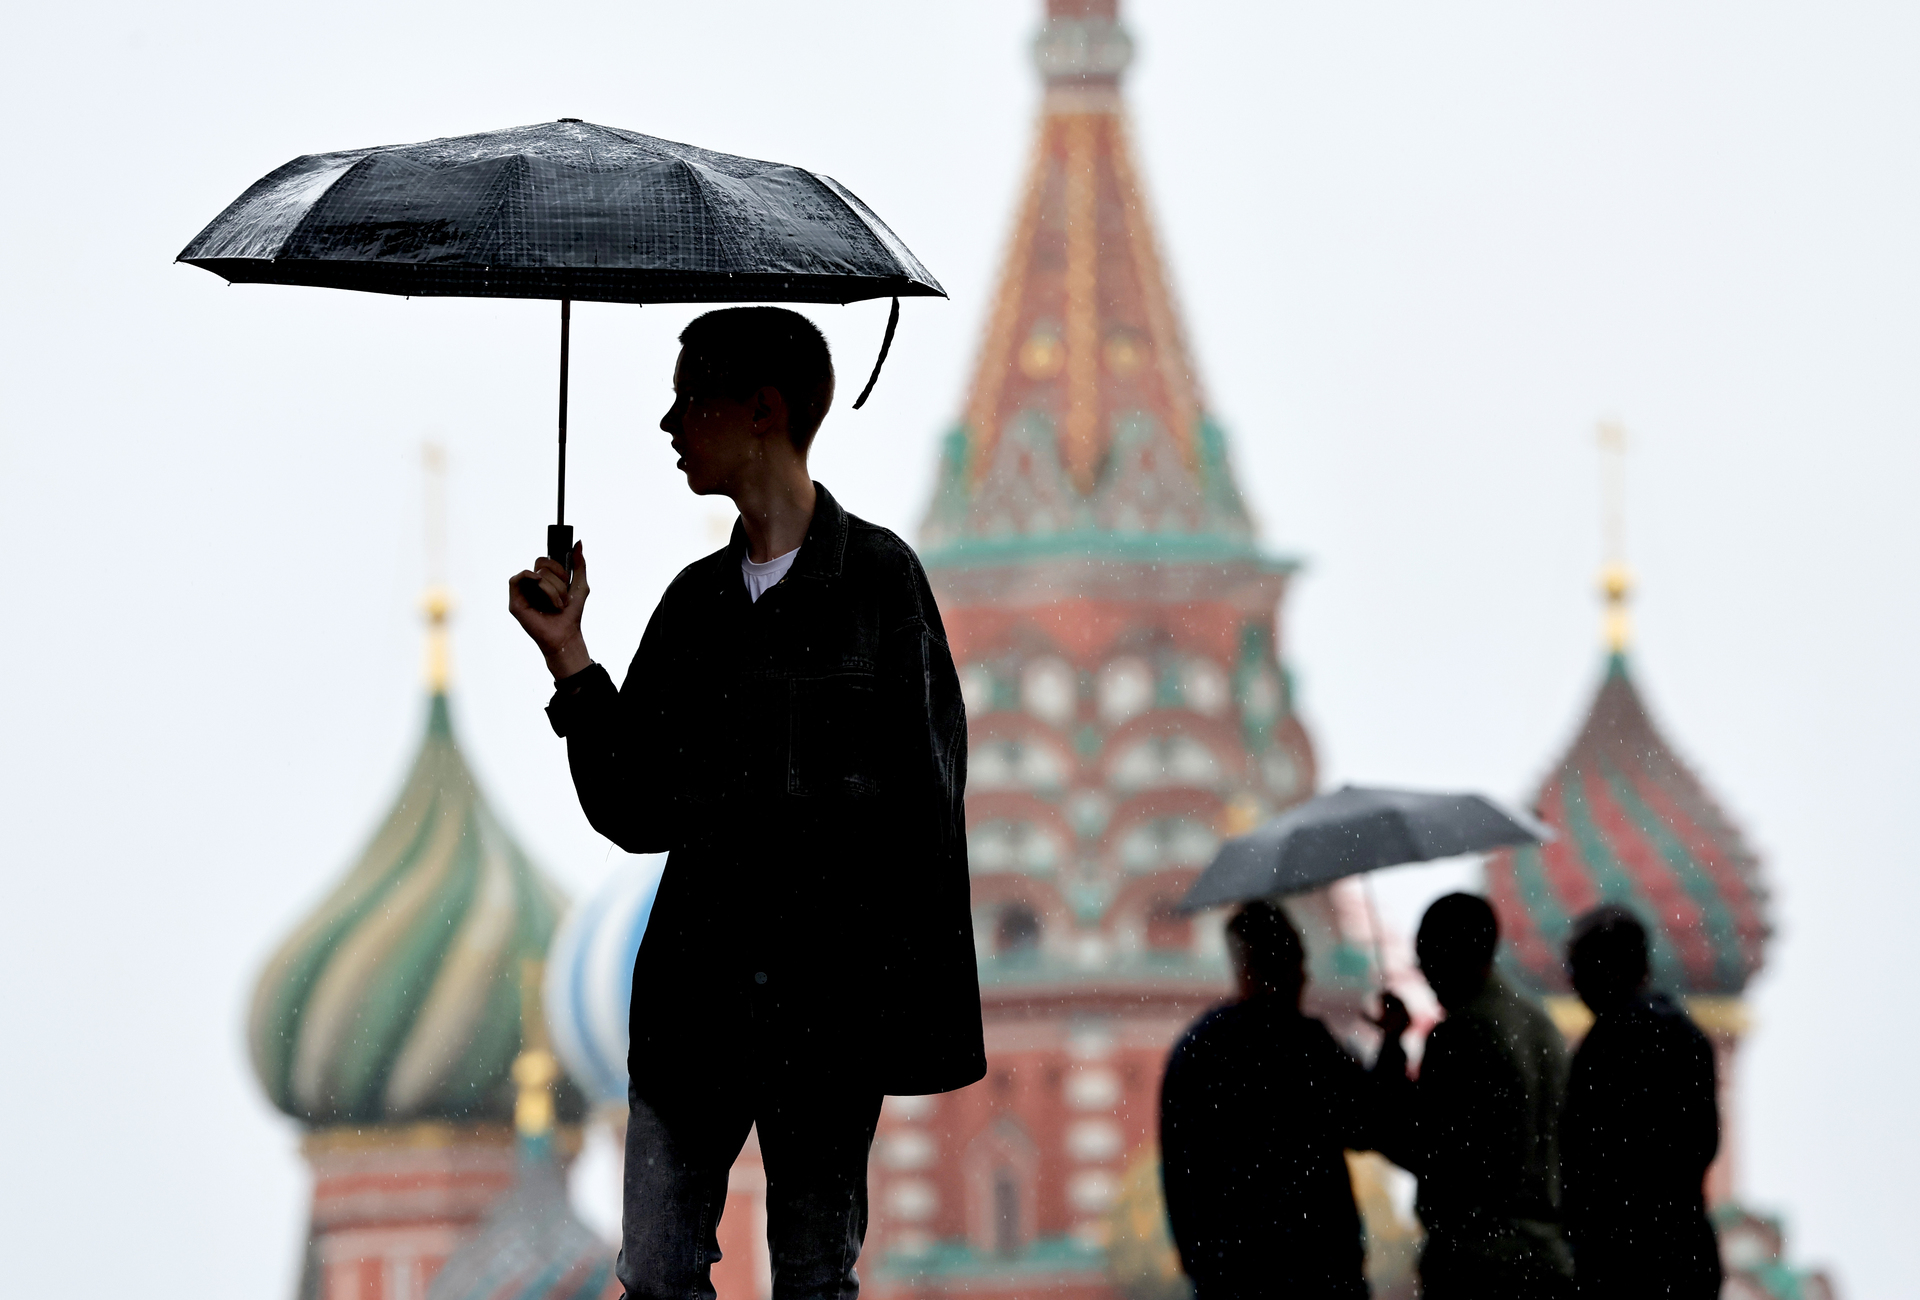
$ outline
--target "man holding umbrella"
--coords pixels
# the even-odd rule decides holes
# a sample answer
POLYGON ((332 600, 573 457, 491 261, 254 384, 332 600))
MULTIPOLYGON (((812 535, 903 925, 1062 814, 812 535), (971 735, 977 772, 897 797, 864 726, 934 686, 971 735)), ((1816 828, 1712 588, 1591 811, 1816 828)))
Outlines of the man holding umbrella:
POLYGON ((635 966, 621 1280, 632 1298, 708 1296, 729 1167, 756 1123, 767 1174, 768 1234, 776 1297, 853 1297, 866 1216, 866 1163, 882 1095, 945 1092, 983 1078, 985 1064, 970 917, 963 810, 967 724, 939 613, 914 552, 893 533, 850 515, 807 473, 807 451, 833 397, 833 370, 824 339, 807 319, 782 308, 740 308, 702 315, 683 331, 672 406, 662 420, 692 492, 731 497, 741 513, 728 546, 685 568, 661 599, 620 689, 588 653, 580 625, 588 590, 584 552, 575 548, 572 571, 546 557, 509 584, 509 609, 541 649, 556 685, 548 715, 567 747, 580 804, 595 827, 628 852, 672 852, 635 966), (558 613, 536 610, 524 582, 535 582, 558 613))
POLYGON ((863 404, 893 341, 901 297, 945 297, 937 281, 875 212, 833 177, 570 118, 457 137, 301 155, 257 180, 184 247, 178 259, 234 282, 303 285, 392 295, 544 299, 560 302, 555 511, 544 560, 516 578, 509 609, 541 648, 558 687, 550 708, 590 821, 623 849, 672 852, 634 969, 625 1235, 619 1273, 631 1296, 707 1296, 728 1167, 756 1123, 768 1174, 769 1233, 777 1297, 850 1296, 865 1222, 865 1164, 882 1094, 942 1092, 978 1080, 986 1070, 969 916, 964 827, 965 718, 939 615, 914 553, 895 535, 850 516, 807 474, 806 451, 833 397, 833 371, 823 338, 803 316, 768 307, 710 313, 683 332, 674 405, 663 420, 693 491, 732 497, 742 516, 727 547, 684 570, 661 601, 621 690, 589 656, 580 629, 587 573, 565 512, 572 303, 894 302, 863 404))
POLYGON ((1198 1019, 1171 1052, 1162 1084, 1160 1119, 1162 1181, 1170 1227, 1197 1300, 1246 1300, 1281 1295, 1307 1300, 1366 1300, 1365 1241, 1344 1152, 1375 1147, 1380 1087, 1332 1036, 1323 1022, 1301 1012, 1307 977, 1305 947, 1283 908, 1266 899, 1242 904, 1225 926, 1239 997, 1198 1019))

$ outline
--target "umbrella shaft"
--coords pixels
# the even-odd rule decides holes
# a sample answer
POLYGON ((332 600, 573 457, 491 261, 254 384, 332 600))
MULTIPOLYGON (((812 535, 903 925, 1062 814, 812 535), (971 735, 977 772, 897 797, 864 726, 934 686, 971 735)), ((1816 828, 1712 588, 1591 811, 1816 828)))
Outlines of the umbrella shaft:
POLYGON ((565 525, 567 430, 570 335, 570 299, 561 299, 561 316, 558 407, 558 478, 556 516, 556 525, 565 525))

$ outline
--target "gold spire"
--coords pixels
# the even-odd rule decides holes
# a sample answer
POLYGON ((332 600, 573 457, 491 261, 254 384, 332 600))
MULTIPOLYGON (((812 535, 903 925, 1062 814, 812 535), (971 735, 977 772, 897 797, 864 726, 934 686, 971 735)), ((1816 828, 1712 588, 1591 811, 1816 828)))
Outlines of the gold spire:
POLYGON ((1045 416, 1057 441, 1059 467, 1079 494, 1092 494, 1112 446, 1116 418, 1150 414, 1171 437, 1190 476, 1200 465, 1196 433, 1202 404, 1129 142, 1119 87, 1134 47, 1110 0, 1049 0, 1047 18, 1033 51, 1046 87, 1023 197, 999 277, 965 412, 971 482, 983 484, 994 469, 996 448, 1007 426, 1027 415, 1045 416))
POLYGON ((1089 494, 1093 488, 1101 449, 1097 444, 1100 416, 1099 403, 1097 269, 1099 253, 1098 209, 1095 168, 1096 127, 1092 116, 1081 114, 1067 119, 1065 137, 1066 265, 1065 269, 1066 369, 1065 453, 1068 470, 1081 494, 1089 494))
POLYGON ((1632 575, 1625 562, 1624 525, 1624 464, 1627 433, 1617 421, 1603 421, 1597 430, 1601 459, 1603 544, 1604 559, 1599 585, 1605 602, 1604 631, 1609 653, 1618 655, 1626 652, 1631 638, 1631 624, 1628 606, 1632 588, 1632 575))
POLYGON ((513 1063, 512 1076, 517 1086, 515 1113, 516 1129, 522 1137, 536 1138, 553 1132, 555 1115, 552 1087, 559 1077, 559 1067, 547 1044, 545 1023, 540 1004, 543 963, 530 957, 521 962, 521 1028, 522 1050, 513 1063))
POLYGON ((422 598, 422 608, 427 618, 426 675, 431 692, 436 695, 446 694, 450 680, 450 658, 447 625, 453 602, 446 582, 445 451, 439 444, 429 442, 422 445, 425 474, 425 535, 428 584, 422 598))

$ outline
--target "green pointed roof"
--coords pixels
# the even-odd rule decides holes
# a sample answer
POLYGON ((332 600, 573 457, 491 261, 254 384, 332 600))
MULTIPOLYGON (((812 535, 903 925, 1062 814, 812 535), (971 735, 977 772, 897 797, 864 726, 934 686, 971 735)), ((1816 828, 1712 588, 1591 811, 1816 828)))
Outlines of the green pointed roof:
POLYGON ((1757 859, 1732 821, 1657 729, 1634 681, 1625 651, 1617 648, 1608 657, 1601 684, 1578 735, 1534 799, 1534 813, 1559 833, 1555 841, 1496 852, 1486 862, 1488 893, 1501 921, 1504 965, 1525 987, 1543 993, 1566 992, 1565 945, 1575 918, 1602 902, 1629 906, 1649 925, 1655 982, 1667 992, 1689 995, 1738 995, 1762 966, 1770 933, 1768 894, 1757 859))
POLYGON ((514 1110, 510 1068, 520 1048, 521 960, 542 958, 564 906, 563 898, 508 835, 483 798, 454 737, 446 693, 437 689, 430 697, 426 734, 398 798, 359 860, 271 958, 257 984, 247 1031, 255 1070, 271 1102, 308 1126, 431 1119, 508 1120, 514 1110))

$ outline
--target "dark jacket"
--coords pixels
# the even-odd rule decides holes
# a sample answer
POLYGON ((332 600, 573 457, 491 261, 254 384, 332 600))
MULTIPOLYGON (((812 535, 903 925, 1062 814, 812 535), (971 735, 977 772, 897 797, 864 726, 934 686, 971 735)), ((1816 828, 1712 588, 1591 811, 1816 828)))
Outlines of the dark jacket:
POLYGON ((729 546, 686 567, 660 600, 619 693, 598 665, 560 683, 548 714, 566 740, 577 792, 591 825, 628 852, 671 852, 635 966, 629 1068, 637 1089, 703 1088, 740 1070, 792 1070, 904 1095, 952 1090, 984 1077, 985 1061, 970 908, 963 806, 967 718, 939 613, 916 555, 896 534, 847 514, 819 485, 814 517, 791 571, 753 603, 739 568, 747 543, 737 523, 729 546))
POLYGON ((1172 1051, 1163 1083, 1160 1120, 1163 1187, 1172 1231, 1198 1300, 1287 1295, 1309 1300, 1366 1296, 1364 1239, 1343 1151, 1372 1148, 1372 1084, 1362 1066, 1337 1044, 1321 1021, 1304 1016, 1282 997, 1261 997, 1217 1008, 1198 1021, 1172 1051))
POLYGON ((1720 1146, 1715 1062, 1711 1043, 1683 1012, 1662 998, 1639 999, 1597 1017, 1574 1058, 1561 1127, 1563 1212, 1583 1295, 1712 1298, 1720 1294, 1721 1274, 1717 1241, 1704 1207, 1703 1179, 1720 1146))
POLYGON ((1572 1262, 1558 1225, 1559 1164, 1557 1130, 1567 1071, 1564 1041, 1548 1016, 1494 974, 1469 1004, 1449 1013, 1427 1038, 1417 1085, 1400 1078, 1393 1122, 1382 1132, 1382 1153, 1419 1176, 1417 1208, 1428 1234, 1420 1263, 1424 1294, 1433 1300, 1462 1296, 1478 1300, 1547 1300, 1571 1290, 1572 1262))

